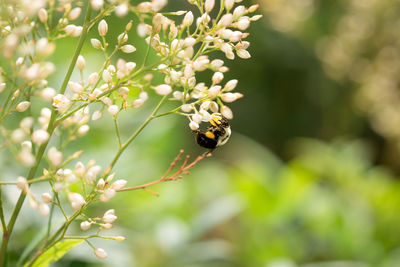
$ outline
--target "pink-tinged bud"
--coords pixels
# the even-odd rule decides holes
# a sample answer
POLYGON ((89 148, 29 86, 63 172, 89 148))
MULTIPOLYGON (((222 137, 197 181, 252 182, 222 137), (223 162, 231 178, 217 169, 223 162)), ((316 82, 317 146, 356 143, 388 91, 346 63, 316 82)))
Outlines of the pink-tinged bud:
POLYGON ((221 91, 221 86, 217 85, 213 86, 208 89, 208 95, 211 97, 216 97, 221 91))
POLYGON ((162 95, 167 95, 171 93, 172 91, 172 89, 170 85, 164 84, 160 84, 162 85, 158 85, 155 89, 156 93, 162 95))
POLYGON ((225 0, 225 7, 228 11, 232 9, 234 5, 234 0, 225 0))
POLYGON ((254 4, 256 5, 253 5, 248 8, 248 12, 250 13, 254 12, 259 8, 259 4, 254 4))
POLYGON ((98 10, 102 8, 104 3, 104 1, 102 0, 91 0, 90 3, 92 7, 94 10, 98 10))
POLYGON ((235 19, 243 15, 246 9, 245 8, 243 5, 239 5, 241 6, 237 6, 235 9, 234 8, 233 15, 235 19))
POLYGON ((78 193, 69 193, 68 196, 68 198, 71 203, 72 208, 76 210, 79 210, 86 202, 82 196, 78 193))
POLYGON ((111 188, 115 189, 113 190, 118 190, 124 187, 127 183, 127 181, 122 179, 120 179, 116 181, 111 185, 111 188))
POLYGON ((237 86, 238 80, 234 79, 229 81, 225 84, 224 90, 227 91, 232 91, 237 86))
POLYGON ((38 206, 38 210, 39 214, 41 214, 43 216, 48 216, 50 212, 50 208, 49 208, 48 204, 41 202, 38 206))
POLYGON ((119 107, 116 105, 112 105, 107 108, 109 109, 107 109, 110 114, 114 116, 118 114, 119 112, 119 107))
POLYGON ((193 106, 189 104, 184 104, 181 106, 181 110, 184 112, 190 112, 193 108, 193 106))
POLYGON ((99 78, 99 75, 96 73, 91 73, 88 78, 88 81, 89 85, 94 86, 97 82, 99 78))
POLYGON ((103 259, 107 258, 107 254, 105 250, 101 248, 96 248, 94 251, 94 253, 98 258, 103 259))
POLYGON ((34 119, 31 117, 25 117, 25 118, 21 120, 20 125, 19 123, 21 130, 22 128, 25 132, 29 133, 34 123, 34 119))
POLYGON ((103 19, 102 19, 99 24, 98 27, 98 31, 100 36, 105 36, 107 34, 108 30, 108 26, 107 22, 103 19))
POLYGON ((79 70, 83 70, 85 67, 85 60, 83 56, 79 55, 76 63, 76 66, 79 70))
POLYGON ((46 203, 50 203, 52 200, 52 196, 48 193, 43 193, 41 196, 42 200, 46 203))
POLYGON ((202 116, 199 114, 197 113, 193 115, 192 118, 193 121, 199 124, 200 123, 202 122, 202 116))
POLYGON ((240 49, 236 51, 237 54, 240 58, 247 59, 251 57, 250 53, 246 50, 242 49, 240 49))
POLYGON ((96 38, 92 38, 90 41, 92 45, 95 49, 100 49, 102 46, 101 42, 97 39, 96 38))
POLYGON ((35 143, 37 145, 41 145, 45 143, 49 138, 50 136, 48 132, 44 130, 40 129, 33 132, 31 137, 34 144, 35 143))
POLYGON ((213 9, 215 4, 215 0, 206 0, 204 6, 206 12, 209 13, 213 9))
POLYGON ((136 51, 136 48, 132 45, 126 45, 122 46, 121 50, 125 53, 131 53, 136 51))
POLYGON ((194 17, 192 12, 190 11, 187 13, 186 14, 183 20, 182 25, 185 27, 189 26, 193 23, 194 17))
POLYGON ((113 225, 109 223, 104 223, 106 224, 102 224, 101 226, 106 229, 110 229, 114 226, 113 225))
POLYGON ((239 29, 243 31, 247 29, 250 25, 250 20, 247 18, 243 18, 245 17, 241 18, 240 18, 237 25, 239 29))
POLYGON ((47 155, 49 160, 53 166, 57 166, 61 165, 63 156, 62 153, 63 152, 58 151, 54 146, 50 148, 47 155))
POLYGON ((237 101, 237 98, 235 94, 231 93, 225 93, 221 95, 222 102, 223 101, 227 103, 234 102, 236 99, 237 101))
POLYGON ((96 110, 92 115, 92 120, 94 121, 100 119, 102 116, 102 112, 100 110, 96 110))
POLYGON ((28 101, 24 101, 22 102, 21 102, 16 106, 16 110, 19 112, 23 112, 27 110, 30 106, 31 103, 28 101))
POLYGON ((233 15, 229 13, 224 15, 223 15, 220 20, 219 19, 218 25, 225 27, 227 27, 231 25, 233 21, 233 15))
POLYGON ((92 224, 88 221, 85 221, 81 222, 80 226, 81 230, 85 231, 89 229, 90 229, 91 225, 92 224))
POLYGON ((38 12, 38 15, 39 19, 42 23, 46 23, 48 19, 48 14, 46 10, 47 9, 41 8, 40 8, 38 12))
POLYGON ((77 132, 78 136, 83 136, 87 134, 90 128, 86 123, 85 125, 83 125, 79 127, 77 132))
POLYGON ((224 117, 228 119, 232 119, 233 117, 233 113, 231 109, 227 106, 223 106, 221 109, 221 113, 224 117))
POLYGON ((109 71, 107 69, 103 71, 102 75, 102 79, 107 83, 111 82, 112 81, 112 77, 109 71))
POLYGON ((213 76, 212 77, 212 83, 215 84, 219 84, 222 80, 224 77, 224 75, 220 72, 215 72, 213 76))
POLYGON ((124 3, 122 4, 121 4, 117 6, 116 6, 115 10, 115 14, 119 17, 123 17, 128 14, 129 9, 128 11, 128 6, 124 3))
POLYGON ((105 223, 113 223, 117 218, 118 217, 112 214, 108 214, 106 215, 102 217, 104 218, 102 218, 105 223))
POLYGON ((71 20, 71 21, 76 19, 79 18, 79 17, 81 13, 81 8, 79 7, 75 7, 77 8, 73 8, 68 15, 68 19, 71 20))
POLYGON ((195 130, 199 129, 199 124, 197 122, 193 121, 192 120, 189 124, 189 126, 191 130, 195 130))
POLYGON ((17 186, 20 190, 24 190, 28 188, 28 184, 27 179, 21 176, 18 176, 16 182, 17 186))
POLYGON ((51 101, 56 94, 56 93, 55 89, 48 87, 46 88, 45 88, 40 92, 40 96, 43 100, 47 101, 51 101))
POLYGON ((82 85, 79 83, 74 82, 70 81, 68 83, 68 88, 74 93, 79 94, 83 93, 84 89, 82 85))
POLYGON ((137 9, 139 12, 146 13, 151 11, 152 9, 152 3, 150 2, 143 2, 137 5, 137 9))

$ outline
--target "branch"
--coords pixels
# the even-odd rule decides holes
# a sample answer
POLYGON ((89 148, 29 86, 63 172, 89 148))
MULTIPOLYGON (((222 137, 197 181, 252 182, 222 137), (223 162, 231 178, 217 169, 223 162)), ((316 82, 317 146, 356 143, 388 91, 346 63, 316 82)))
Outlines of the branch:
POLYGON ((182 164, 176 172, 169 176, 170 173, 176 166, 181 160, 181 157, 185 151, 181 149, 179 153, 171 163, 167 170, 161 178, 151 182, 144 184, 130 187, 122 188, 115 191, 119 191, 117 192, 124 191, 130 191, 134 190, 143 189, 158 196, 158 193, 148 190, 147 188, 154 185, 165 182, 170 181, 176 181, 184 177, 182 176, 190 174, 189 170, 195 166, 198 162, 206 157, 211 157, 211 152, 204 155, 199 156, 189 164, 188 163, 190 157, 188 154, 185 158, 182 164))

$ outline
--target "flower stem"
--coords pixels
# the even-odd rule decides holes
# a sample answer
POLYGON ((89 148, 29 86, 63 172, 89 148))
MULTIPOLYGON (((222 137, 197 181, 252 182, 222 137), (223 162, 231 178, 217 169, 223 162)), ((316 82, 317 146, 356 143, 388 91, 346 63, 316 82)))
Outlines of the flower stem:
MULTIPOLYGON (((26 197, 26 193, 21 192, 6 229, 4 229, 3 233, 3 237, 0 249, 0 266, 4 266, 6 257, 7 246, 17 218, 20 211, 23 203, 26 197)), ((89 22, 90 20, 91 6, 92 5, 88 4, 85 20, 83 27, 83 29, 68 70, 61 87, 59 93, 64 94, 69 80, 71 76, 75 66, 76 61, 79 55, 84 43, 88 33, 89 22)), ((35 164, 29 171, 27 177, 27 181, 33 178, 38 168, 48 143, 48 141, 39 147, 35 159, 35 164)), ((49 124, 47 131, 51 136, 56 126, 55 122, 57 115, 57 110, 53 108, 49 124)))

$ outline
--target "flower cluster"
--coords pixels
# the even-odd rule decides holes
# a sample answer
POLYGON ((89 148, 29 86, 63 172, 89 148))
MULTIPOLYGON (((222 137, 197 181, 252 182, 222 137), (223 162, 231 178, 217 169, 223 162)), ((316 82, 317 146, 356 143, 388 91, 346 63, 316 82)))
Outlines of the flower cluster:
MULTIPOLYGON (((252 14, 259 6, 254 5, 247 8, 242 5, 235 6, 235 0, 223 0, 218 7, 213 0, 188 0, 200 15, 196 18, 193 11, 161 12, 168 0, 155 0, 134 5, 128 2, 91 0, 86 4, 80 1, 59 1, 33 0, 8 3, 0 19, 0 41, 1 55, 10 63, 0 69, 0 95, 4 100, 0 110, 0 123, 1 149, 7 150, 20 164, 28 169, 27 174, 11 181, 0 181, 0 185, 16 185, 22 192, 11 216, 10 223, 6 228, 3 212, 0 208, 0 218, 5 232, 0 251, 0 266, 4 261, 9 238, 23 202, 28 196, 30 206, 44 216, 49 216, 49 233, 54 207, 65 217, 65 223, 47 239, 41 247, 45 251, 67 238, 66 233, 73 221, 80 220, 80 229, 87 232, 96 226, 95 234, 75 238, 84 239, 92 246, 97 257, 104 258, 108 255, 103 249, 94 247, 87 239, 95 237, 123 241, 125 237, 109 237, 100 235, 101 229, 110 229, 117 218, 114 209, 106 211, 101 218, 88 216, 85 211, 90 204, 109 201, 117 192, 145 188, 152 184, 181 178, 173 175, 142 186, 126 187, 128 180, 114 179, 117 174, 111 171, 123 152, 146 125, 153 119, 172 114, 177 114, 186 117, 192 130, 197 130, 202 122, 209 122, 215 114, 221 114, 228 119, 233 119, 233 112, 227 105, 242 97, 242 93, 234 92, 238 82, 235 78, 225 82, 224 77, 229 70, 222 59, 209 57, 212 52, 232 61, 236 56, 245 59, 250 58, 249 43, 244 40, 249 34, 245 32, 252 21, 258 20, 261 16, 252 14), (85 164, 79 161, 83 150, 69 154, 64 151, 75 139, 84 137, 90 130, 90 122, 101 119, 105 112, 115 121, 115 131, 118 141, 117 151, 108 166, 104 169, 93 159, 85 164), (151 98, 158 98, 159 102, 144 123, 124 142, 119 133, 119 113, 142 107, 151 98), (49 84, 49 76, 60 72, 49 59, 56 50, 56 41, 66 38, 76 38, 76 47, 68 69, 61 84, 49 84), (96 36, 88 40, 95 51, 104 56, 104 61, 95 71, 87 75, 87 66, 96 67, 80 53, 90 31, 95 31, 96 36), (135 30, 147 45, 145 50, 139 52, 144 55, 139 63, 125 60, 123 55, 133 53, 137 50, 129 37, 135 30), (127 16, 131 19, 114 40, 110 37, 108 21, 111 14, 121 17, 127 16), (31 189, 32 185, 39 182, 48 183, 50 189, 38 198, 31 189), (164 113, 158 113, 161 105, 167 101, 176 105, 173 109, 164 113), (197 74, 206 71, 212 72, 209 81, 200 81, 197 74), (156 82, 155 74, 162 75, 163 83, 156 82), (71 79, 73 72, 77 72, 79 79, 71 79), (79 18, 85 17, 83 25, 78 25, 79 18), (15 113, 20 120, 15 128, 15 113), (39 165, 44 167, 37 178, 39 165), (60 141, 54 143, 55 136, 60 141), (210 16, 217 12, 216 18, 210 16)), ((187 165, 187 159, 177 174, 184 174, 203 157, 187 165)), ((41 256, 38 252, 28 261, 31 265, 41 256)), ((171 169, 177 164, 175 159, 171 169)))

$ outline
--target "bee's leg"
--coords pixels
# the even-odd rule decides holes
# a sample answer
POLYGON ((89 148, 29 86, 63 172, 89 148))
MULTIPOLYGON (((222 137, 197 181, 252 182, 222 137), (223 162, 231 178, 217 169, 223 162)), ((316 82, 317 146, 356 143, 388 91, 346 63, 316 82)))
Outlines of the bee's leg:
POLYGON ((202 154, 202 155, 200 156, 205 157, 211 156, 211 153, 216 149, 214 148, 215 149, 210 149, 202 154))

